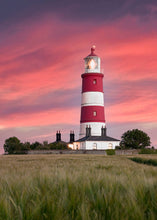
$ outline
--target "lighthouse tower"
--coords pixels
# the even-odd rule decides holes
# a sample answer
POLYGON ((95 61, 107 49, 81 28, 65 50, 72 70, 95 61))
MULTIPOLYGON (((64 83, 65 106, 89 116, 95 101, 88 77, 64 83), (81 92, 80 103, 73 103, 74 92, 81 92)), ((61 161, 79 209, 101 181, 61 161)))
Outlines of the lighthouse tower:
POLYGON ((84 58, 85 64, 85 71, 86 72, 81 75, 82 79, 82 93, 81 110, 80 131, 80 138, 84 137, 86 134, 86 132, 87 128, 91 136, 101 136, 101 129, 106 127, 105 126, 105 122, 104 103, 103 82, 103 78, 104 76, 102 72, 101 74, 100 63, 100 57, 98 57, 95 53, 95 47, 94 45, 91 49, 91 53, 86 57, 84 58))
POLYGON ((84 58, 85 64, 85 73, 81 74, 82 80, 82 89, 81 108, 80 131, 80 138, 73 143, 73 148, 74 150, 78 149, 83 150, 98 150, 115 149, 116 146, 119 146, 119 140, 111 137, 107 136, 106 131, 104 104, 103 80, 104 75, 101 73, 100 64, 100 58, 95 53, 95 45, 91 49, 91 53, 86 57, 84 58))

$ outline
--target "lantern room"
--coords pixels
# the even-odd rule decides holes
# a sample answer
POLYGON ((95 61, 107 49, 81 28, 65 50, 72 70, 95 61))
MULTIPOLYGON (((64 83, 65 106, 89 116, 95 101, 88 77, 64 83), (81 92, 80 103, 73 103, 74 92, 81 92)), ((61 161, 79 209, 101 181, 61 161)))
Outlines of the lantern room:
POLYGON ((85 62, 85 73, 100 73, 100 59, 95 53, 95 47, 94 45, 91 49, 91 53, 86 57, 84 58, 85 62))

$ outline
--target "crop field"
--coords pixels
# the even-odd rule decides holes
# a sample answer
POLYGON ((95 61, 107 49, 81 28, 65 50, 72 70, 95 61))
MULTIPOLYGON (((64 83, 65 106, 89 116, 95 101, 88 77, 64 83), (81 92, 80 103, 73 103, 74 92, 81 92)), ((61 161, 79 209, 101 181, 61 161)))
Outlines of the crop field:
MULTIPOLYGON (((41 220, 45 219, 56 220, 96 220, 111 220, 130 220, 157 219, 157 167, 137 163, 127 158, 127 156, 114 156, 92 155, 11 155, 3 156, 0 156, 0 219, 19 220, 27 219, 28 220, 41 220)), ((157 160, 157 155, 138 155, 138 157, 153 159, 157 160)))

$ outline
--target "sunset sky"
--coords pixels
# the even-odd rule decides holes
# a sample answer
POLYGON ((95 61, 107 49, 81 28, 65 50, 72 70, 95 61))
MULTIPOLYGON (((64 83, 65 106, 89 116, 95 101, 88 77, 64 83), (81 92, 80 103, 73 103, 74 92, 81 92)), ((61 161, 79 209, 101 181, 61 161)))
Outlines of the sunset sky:
POLYGON ((84 63, 83 58, 89 54, 92 45, 96 45, 96 54, 101 57, 101 67, 104 74, 104 80, 105 112, 108 135, 120 139, 121 135, 129 129, 139 128, 148 134, 151 138, 152 145, 157 147, 157 0, 99 0, 95 1, 91 0, 81 0, 77 1, 71 0, 37 0, 25 1, 17 0, 1 0, 0 5, 0 146, 2 150, 5 139, 14 136, 18 137, 23 142, 28 141, 32 142, 37 141, 41 142, 45 140, 51 142, 55 140, 55 136, 56 130, 61 130, 62 134, 62 140, 69 141, 69 131, 74 129, 77 139, 79 132, 81 93, 81 75, 84 71, 84 63))

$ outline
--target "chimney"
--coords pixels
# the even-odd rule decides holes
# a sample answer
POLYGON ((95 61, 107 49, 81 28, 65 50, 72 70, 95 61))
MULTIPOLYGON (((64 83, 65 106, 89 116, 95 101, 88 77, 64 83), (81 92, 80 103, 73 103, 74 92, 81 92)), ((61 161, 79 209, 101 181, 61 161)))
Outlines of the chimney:
POLYGON ((91 127, 89 126, 90 127, 86 126, 86 137, 90 137, 91 135, 91 127))
POLYGON ((61 135, 60 131, 57 131, 56 136, 56 142, 62 141, 61 140, 61 135))
POLYGON ((101 136, 104 136, 105 138, 106 134, 106 125, 104 128, 102 125, 101 132, 101 136))
POLYGON ((86 126, 86 137, 90 136, 89 135, 88 126, 86 126))
POLYGON ((91 127, 89 125, 89 136, 91 136, 91 127))
POLYGON ((56 142, 58 142, 58 130, 56 133, 56 142))
POLYGON ((59 130, 59 141, 61 141, 61 134, 59 130))
POLYGON ((70 143, 74 142, 75 140, 75 136, 74 131, 70 131, 70 143))

